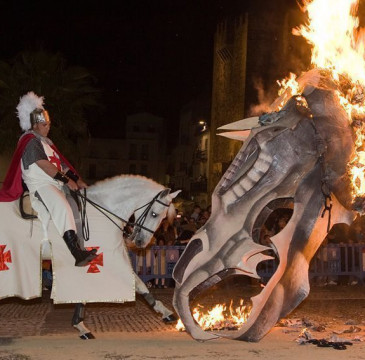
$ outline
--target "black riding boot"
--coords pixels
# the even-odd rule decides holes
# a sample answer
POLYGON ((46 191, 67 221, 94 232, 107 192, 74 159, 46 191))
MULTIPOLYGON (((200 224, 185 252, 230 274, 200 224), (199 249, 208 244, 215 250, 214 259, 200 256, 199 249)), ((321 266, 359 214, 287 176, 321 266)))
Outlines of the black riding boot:
POLYGON ((85 250, 81 250, 77 240, 78 240, 77 236, 74 230, 69 230, 64 233, 63 238, 68 248, 75 259, 75 266, 84 266, 91 261, 97 256, 96 252, 98 251, 95 249, 89 251, 85 250))

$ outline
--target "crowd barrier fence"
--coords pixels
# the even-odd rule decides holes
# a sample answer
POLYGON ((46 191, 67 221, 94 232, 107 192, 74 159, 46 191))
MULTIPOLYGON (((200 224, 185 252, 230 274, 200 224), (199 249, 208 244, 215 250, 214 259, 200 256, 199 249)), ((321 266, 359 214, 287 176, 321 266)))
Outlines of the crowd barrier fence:
MULTIPOLYGON (((364 284, 365 274, 365 244, 344 244, 329 244, 320 247, 310 263, 309 272, 310 279, 345 276, 351 276, 357 279, 358 283, 364 284)), ((147 249, 129 252, 133 269, 148 286, 153 284, 154 279, 172 279, 172 272, 175 265, 184 250, 185 246, 154 246, 147 249)), ((278 260, 274 259, 260 263, 257 270, 259 275, 267 281, 272 276, 276 269, 278 264, 278 260)))

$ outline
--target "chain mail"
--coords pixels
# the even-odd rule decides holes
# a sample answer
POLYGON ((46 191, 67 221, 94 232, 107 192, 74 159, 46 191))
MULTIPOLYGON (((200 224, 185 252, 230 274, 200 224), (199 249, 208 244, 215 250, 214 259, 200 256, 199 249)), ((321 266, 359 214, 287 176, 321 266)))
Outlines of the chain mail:
POLYGON ((48 160, 48 158, 44 150, 43 146, 38 138, 32 138, 28 143, 22 156, 22 161, 24 169, 29 169, 29 166, 38 161, 39 160, 48 160))

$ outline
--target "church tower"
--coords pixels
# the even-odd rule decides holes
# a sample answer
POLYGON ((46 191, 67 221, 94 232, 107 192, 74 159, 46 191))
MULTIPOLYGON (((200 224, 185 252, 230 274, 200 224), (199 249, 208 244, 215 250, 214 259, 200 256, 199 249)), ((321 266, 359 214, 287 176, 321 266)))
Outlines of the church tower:
POLYGON ((242 145, 240 141, 234 141, 223 137, 217 136, 217 128, 228 123, 240 120, 244 117, 246 70, 247 44, 248 18, 247 14, 232 20, 226 20, 218 25, 214 41, 213 80, 210 137, 211 141, 210 152, 210 163, 208 187, 208 191, 210 195, 242 145))

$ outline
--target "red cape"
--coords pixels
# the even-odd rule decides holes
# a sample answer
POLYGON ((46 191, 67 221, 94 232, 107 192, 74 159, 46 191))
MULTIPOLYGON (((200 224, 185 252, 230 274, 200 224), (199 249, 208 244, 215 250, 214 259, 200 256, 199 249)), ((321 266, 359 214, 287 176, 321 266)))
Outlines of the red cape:
MULTIPOLYGON (((28 134, 21 137, 18 143, 12 159, 7 173, 4 180, 3 186, 0 190, 0 202, 8 202, 16 200, 22 195, 23 191, 22 181, 21 160, 24 151, 26 146, 31 139, 36 136, 32 134, 28 134)), ((75 170, 72 166, 62 154, 58 150, 55 145, 51 145, 51 146, 59 156, 62 161, 70 168, 70 170, 77 174, 75 170)))

